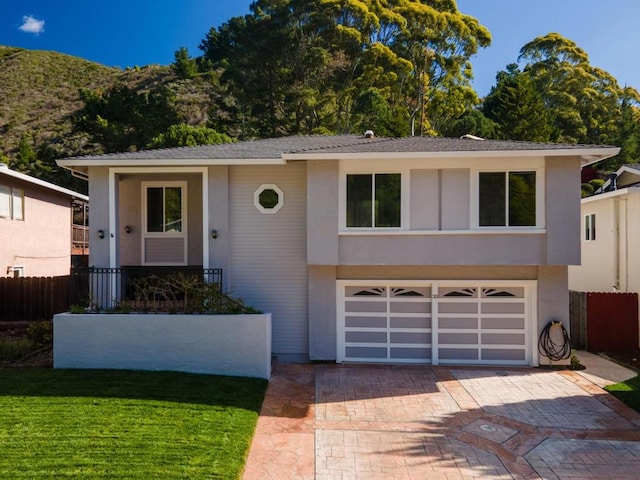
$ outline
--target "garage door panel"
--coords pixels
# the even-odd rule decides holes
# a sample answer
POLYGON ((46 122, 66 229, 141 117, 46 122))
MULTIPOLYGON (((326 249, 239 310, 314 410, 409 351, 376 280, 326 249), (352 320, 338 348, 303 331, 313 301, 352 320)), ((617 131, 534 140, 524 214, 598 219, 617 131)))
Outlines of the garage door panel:
POLYGON ((525 334, 516 334, 494 333, 482 333, 481 336, 481 345, 523 345, 525 341, 525 334))
POLYGON ((387 344, 387 332, 378 332, 356 331, 350 331, 346 333, 345 338, 347 342, 362 343, 378 343, 387 344))
POLYGON ((525 321, 524 317, 517 318, 511 317, 494 318, 490 317, 482 317, 481 322, 482 328, 487 329, 498 329, 507 330, 511 329, 516 330, 525 330, 525 321))
POLYGON ((384 317, 360 316, 345 316, 345 326, 349 328, 387 328, 387 320, 386 316, 384 317))
POLYGON ((445 317, 439 317, 439 330, 460 329, 478 329, 478 317, 464 318, 453 317, 449 318, 445 317))
POLYGON ((449 303, 443 300, 438 302, 438 308, 439 313, 446 314, 478 314, 478 305, 476 302, 472 303, 461 302, 449 303))
POLYGON ((500 349, 482 348, 481 351, 482 359, 488 361, 497 361, 520 362, 526 360, 525 351, 521 349, 500 349))
POLYGON ((390 317, 390 324, 391 328, 406 329, 430 329, 432 324, 431 317, 390 317))
POLYGON ((442 332, 438 334, 439 344, 469 344, 476 345, 478 344, 479 336, 477 333, 463 333, 459 332, 453 333, 442 333, 442 332))
POLYGON ((390 335, 390 342, 393 344, 431 344, 431 333, 423 332, 392 332, 390 335))
POLYGON ((431 307, 430 303, 422 302, 395 302, 390 304, 390 312, 393 313, 423 313, 421 314, 431 313, 431 307))
POLYGON ((519 299, 518 303, 483 303, 481 306, 481 313, 486 314, 524 314, 524 310, 525 306, 523 302, 519 299))
POLYGON ((381 302, 367 301, 360 302, 350 301, 345 302, 345 312, 378 313, 386 312, 386 304, 381 302))
POLYGON ((348 358, 354 359, 359 359, 363 360, 368 359, 383 361, 387 358, 387 347, 361 347, 347 346, 346 349, 346 354, 348 358))
POLYGON ((456 348, 439 348, 439 356, 440 360, 450 360, 459 361, 463 360, 466 361, 479 360, 479 353, 477 348, 472 349, 456 348))
POLYGON ((392 347, 390 350, 390 359, 401 360, 413 360, 417 358, 430 359, 432 355, 431 348, 404 348, 392 347))

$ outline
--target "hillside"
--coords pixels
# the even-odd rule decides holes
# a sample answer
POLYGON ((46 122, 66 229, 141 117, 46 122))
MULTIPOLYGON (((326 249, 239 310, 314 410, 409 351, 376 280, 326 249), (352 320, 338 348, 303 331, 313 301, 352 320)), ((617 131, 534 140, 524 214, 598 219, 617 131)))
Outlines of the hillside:
POLYGON ((0 46, 0 154, 14 161, 21 137, 25 134, 31 135, 31 147, 39 152, 38 157, 52 166, 54 158, 100 152, 99 146, 90 143, 86 134, 74 131, 72 119, 84 107, 79 95, 79 89, 106 90, 115 85, 123 85, 141 91, 161 84, 176 93, 175 107, 182 120, 193 125, 206 123, 210 99, 213 87, 211 82, 203 78, 188 80, 177 80, 169 66, 151 66, 122 69, 109 67, 80 58, 51 51, 31 50, 0 46))

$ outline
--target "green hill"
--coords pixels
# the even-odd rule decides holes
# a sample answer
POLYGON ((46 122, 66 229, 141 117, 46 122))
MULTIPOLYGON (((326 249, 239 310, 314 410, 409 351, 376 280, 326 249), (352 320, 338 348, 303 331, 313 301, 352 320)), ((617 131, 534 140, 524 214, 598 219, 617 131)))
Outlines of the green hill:
POLYGON ((54 171, 40 176, 36 170, 27 172, 58 183, 78 187, 55 167, 54 159, 62 157, 101 152, 100 146, 90 142, 87 134, 74 130, 73 119, 84 106, 79 93, 82 88, 103 92, 116 85, 124 85, 140 92, 161 85, 175 93, 175 108, 182 121, 196 126, 205 124, 214 87, 212 82, 206 78, 182 80, 175 76, 170 66, 153 65, 123 69, 109 67, 80 58, 51 51, 30 50, 4 46, 0 46, 0 158, 8 156, 10 164, 15 162, 21 138, 27 134, 30 146, 37 154, 37 158, 54 171))

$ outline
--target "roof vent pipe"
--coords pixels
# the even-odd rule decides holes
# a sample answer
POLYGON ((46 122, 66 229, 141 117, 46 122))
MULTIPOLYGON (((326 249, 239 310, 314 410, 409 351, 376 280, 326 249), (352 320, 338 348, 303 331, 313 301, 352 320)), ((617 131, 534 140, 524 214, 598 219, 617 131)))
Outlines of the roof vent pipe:
POLYGON ((367 138, 374 138, 374 132, 371 130, 367 130, 366 132, 365 130, 364 137, 367 138))

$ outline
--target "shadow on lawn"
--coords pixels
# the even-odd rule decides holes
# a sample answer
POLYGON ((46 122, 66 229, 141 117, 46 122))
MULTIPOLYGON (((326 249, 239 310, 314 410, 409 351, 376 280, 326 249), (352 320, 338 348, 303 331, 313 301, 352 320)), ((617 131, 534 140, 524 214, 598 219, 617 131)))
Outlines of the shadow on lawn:
POLYGON ((152 372, 117 370, 0 369, 0 403, 2 396, 78 397, 138 399, 197 404, 235 407, 259 412, 268 381, 262 379, 193 374, 173 372, 152 372))

